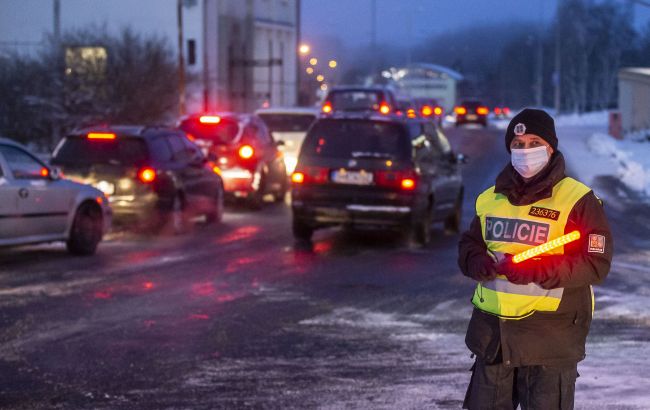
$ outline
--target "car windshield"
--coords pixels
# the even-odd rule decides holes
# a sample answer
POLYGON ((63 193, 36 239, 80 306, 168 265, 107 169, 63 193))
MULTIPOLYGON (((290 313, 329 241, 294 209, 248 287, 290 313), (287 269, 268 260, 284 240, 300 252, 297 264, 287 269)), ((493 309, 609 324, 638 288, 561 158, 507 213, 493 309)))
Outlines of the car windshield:
POLYGON ((405 128, 400 124, 388 122, 367 120, 323 120, 315 124, 310 131, 301 150, 301 156, 314 156, 330 158, 405 158, 409 156, 409 146, 405 128))
POLYGON ((217 123, 201 123, 199 119, 195 118, 187 119, 181 122, 180 127, 183 131, 189 134, 196 139, 207 140, 215 144, 227 144, 232 142, 236 139, 240 132, 240 124, 237 120, 221 117, 217 123))
POLYGON ((119 136, 112 140, 92 140, 85 137, 87 136, 68 136, 63 140, 54 153, 52 160, 53 165, 96 164, 133 165, 138 166, 148 161, 148 152, 146 144, 144 140, 140 138, 119 136))
POLYGON ((315 119, 315 115, 309 114, 295 114, 261 113, 259 115, 263 120, 271 132, 306 132, 315 119))
POLYGON ((339 90, 330 92, 327 100, 335 110, 344 111, 371 110, 377 110, 381 101, 381 93, 377 91, 361 90, 339 90))

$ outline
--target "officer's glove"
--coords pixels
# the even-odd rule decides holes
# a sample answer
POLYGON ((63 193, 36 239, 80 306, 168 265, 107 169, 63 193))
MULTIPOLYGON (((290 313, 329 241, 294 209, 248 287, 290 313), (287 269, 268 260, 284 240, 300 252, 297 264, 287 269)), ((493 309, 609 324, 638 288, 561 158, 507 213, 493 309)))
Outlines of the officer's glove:
POLYGON ((524 267, 519 264, 515 264, 512 260, 512 254, 505 254, 503 259, 497 264, 496 269, 498 274, 506 276, 509 282, 521 285, 525 285, 532 282, 532 279, 524 267))
POLYGON ((489 255, 485 254, 478 257, 474 257, 470 263, 469 270, 470 275, 473 279, 481 282, 493 280, 497 275, 495 263, 493 259, 489 255))

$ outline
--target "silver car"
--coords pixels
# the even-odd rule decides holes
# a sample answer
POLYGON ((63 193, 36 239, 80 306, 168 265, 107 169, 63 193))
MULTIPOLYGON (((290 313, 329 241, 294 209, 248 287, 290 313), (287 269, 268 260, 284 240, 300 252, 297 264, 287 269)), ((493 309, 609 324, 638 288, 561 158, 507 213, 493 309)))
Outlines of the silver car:
POLYGON ((50 168, 20 144, 0 137, 0 246, 20 245, 44 242, 65 241, 68 249, 72 254, 86 255, 93 254, 104 233, 109 229, 112 215, 107 199, 102 192, 92 187, 60 178, 58 170, 50 168))

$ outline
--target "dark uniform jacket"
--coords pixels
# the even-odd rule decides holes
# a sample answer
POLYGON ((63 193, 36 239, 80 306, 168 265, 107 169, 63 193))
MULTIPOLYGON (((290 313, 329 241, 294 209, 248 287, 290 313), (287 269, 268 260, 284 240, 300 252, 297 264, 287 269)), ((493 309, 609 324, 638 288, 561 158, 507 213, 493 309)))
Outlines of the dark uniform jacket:
MULTIPOLYGON (((609 272, 612 255, 612 239, 601 201, 590 191, 576 203, 570 211, 565 233, 578 229, 583 233, 581 239, 565 246, 563 255, 543 256, 527 262, 526 268, 541 287, 548 289, 561 287, 565 289, 557 312, 537 312, 522 320, 504 320, 474 308, 466 336, 466 345, 478 358, 488 363, 503 363, 513 366, 548 365, 555 366, 576 363, 585 358, 585 343, 592 317, 592 293, 590 285, 601 283, 609 272), (590 250, 588 240, 590 233, 605 236, 604 252, 590 250)), ((495 191, 506 196, 512 205, 527 205, 552 196, 553 186, 565 177, 565 163, 561 153, 556 151, 545 169, 526 183, 510 164, 497 176, 495 191)), ((474 258, 484 258, 487 248, 483 238, 479 218, 475 217, 468 232, 463 233, 459 245, 459 265, 463 274, 471 278, 477 278, 471 269, 474 258)))

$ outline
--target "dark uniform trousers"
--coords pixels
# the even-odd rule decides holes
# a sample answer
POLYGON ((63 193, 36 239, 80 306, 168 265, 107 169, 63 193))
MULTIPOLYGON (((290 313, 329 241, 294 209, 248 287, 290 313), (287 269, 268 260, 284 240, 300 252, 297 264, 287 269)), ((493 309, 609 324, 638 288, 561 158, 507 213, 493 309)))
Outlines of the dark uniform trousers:
POLYGON ((570 410, 574 408, 574 401, 575 383, 578 376, 577 369, 577 364, 565 365, 560 367, 544 366, 529 366, 517 367, 507 366, 502 363, 488 364, 478 358, 472 368, 472 375, 465 399, 463 408, 473 410, 515 410, 519 404, 522 410, 570 410))

